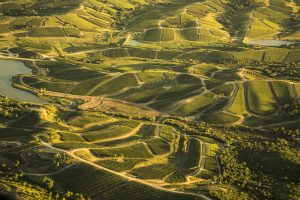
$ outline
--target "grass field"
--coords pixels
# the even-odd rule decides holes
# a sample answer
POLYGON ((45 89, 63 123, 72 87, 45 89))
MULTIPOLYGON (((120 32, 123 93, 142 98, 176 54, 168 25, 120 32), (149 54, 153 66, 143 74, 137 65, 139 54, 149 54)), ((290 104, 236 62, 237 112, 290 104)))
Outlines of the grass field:
POLYGON ((155 155, 159 155, 169 153, 171 149, 170 144, 163 139, 159 138, 155 138, 150 140, 149 141, 148 139, 147 144, 149 148, 155 155))
POLYGON ((257 82, 252 81, 247 83, 247 89, 248 97, 249 107, 253 112, 262 114, 266 114, 270 113, 275 112, 276 108, 276 101, 271 91, 268 83, 266 82, 261 81, 257 82))
POLYGON ((173 113, 180 116, 189 116, 195 114, 196 114, 205 108, 210 105, 214 102, 214 95, 210 94, 203 94, 186 100, 183 104, 178 107, 173 113))
POLYGON ((240 118, 234 115, 226 113, 212 113, 214 114, 203 115, 200 119, 208 123, 217 124, 231 124, 239 120, 240 118))
POLYGON ((117 92, 127 87, 129 87, 136 86, 138 83, 134 75, 132 74, 124 74, 110 81, 102 83, 99 87, 94 88, 92 95, 98 95, 109 94, 117 92))
POLYGON ((137 133, 139 135, 143 138, 151 138, 155 136, 158 128, 157 126, 150 124, 144 124, 139 130, 137 133))
POLYGON ((139 159, 126 159, 121 162, 120 162, 113 160, 108 160, 98 161, 97 164, 98 164, 105 167, 106 168, 113 170, 118 172, 127 171, 131 169, 136 165, 142 162, 146 161, 147 160, 139 159))
POLYGON ((176 166, 174 165, 167 165, 161 164, 159 165, 154 165, 138 168, 135 169, 131 171, 132 174, 140 178, 145 179, 158 179, 158 180, 162 179, 176 170, 176 166))
POLYGON ((113 127, 109 127, 106 131, 106 129, 98 131, 99 130, 93 131, 85 132, 82 134, 85 139, 90 142, 100 142, 104 140, 110 140, 114 138, 121 137, 129 133, 129 132, 133 130, 127 127, 117 126, 116 127, 112 126, 113 127))
POLYGON ((273 83, 272 81, 272 86, 274 90, 277 99, 281 104, 290 103, 293 99, 293 93, 291 85, 289 83, 281 82, 277 81, 279 82, 274 81, 273 83))
POLYGON ((231 96, 231 93, 232 95, 234 89, 234 85, 230 84, 227 84, 216 88, 213 90, 212 91, 212 92, 221 96, 231 96))
POLYGON ((83 128, 91 124, 93 125, 94 124, 101 125, 101 123, 105 122, 110 120, 110 118, 104 115, 94 114, 90 114, 86 115, 80 114, 82 115, 75 116, 68 121, 68 124, 82 128, 83 128))
POLYGON ((145 145, 141 143, 138 144, 125 147, 116 148, 112 149, 105 149, 93 150, 92 152, 98 157, 113 157, 116 155, 118 155, 123 154, 125 158, 150 158, 153 156, 145 145))
POLYGON ((202 199, 194 195, 177 194, 156 189, 137 183, 128 183, 128 181, 123 178, 119 177, 115 175, 102 170, 99 170, 81 163, 80 165, 68 169, 61 174, 54 175, 52 177, 60 186, 66 190, 70 190, 75 191, 94 198, 101 196, 101 198, 116 200, 121 200, 124 196, 124 192, 131 199, 138 199, 142 198, 147 199, 155 199, 159 198, 170 199, 202 199), (117 183, 118 187, 112 190, 111 191, 110 187, 116 185, 117 183), (66 177, 76 174, 71 179, 66 177), (78 185, 77 182, 81 182, 83 184, 78 185), (133 191, 140 191, 137 193, 131 191, 133 191))
POLYGON ((245 99, 245 93, 244 86, 242 84, 238 84, 240 85, 237 85, 238 89, 238 91, 230 108, 229 107, 229 111, 238 114, 247 114, 247 109, 246 105, 247 101, 245 99))
POLYGON ((189 141, 188 147, 188 151, 185 156, 183 166, 185 169, 197 167, 200 165, 201 159, 202 149, 202 145, 201 141, 197 140, 198 139, 191 138, 189 141))

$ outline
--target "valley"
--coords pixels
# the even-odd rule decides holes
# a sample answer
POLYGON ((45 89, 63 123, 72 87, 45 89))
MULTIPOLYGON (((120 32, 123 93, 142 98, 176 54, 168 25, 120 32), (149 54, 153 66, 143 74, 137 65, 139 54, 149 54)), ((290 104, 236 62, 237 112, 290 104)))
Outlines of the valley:
POLYGON ((135 200, 178 199, 182 200, 243 199, 299 199, 300 131, 300 25, 299 14, 300 2, 296 0, 97 0, 25 0, 11 1, 1 0, 0 8, 0 192, 15 199, 64 199, 135 200))

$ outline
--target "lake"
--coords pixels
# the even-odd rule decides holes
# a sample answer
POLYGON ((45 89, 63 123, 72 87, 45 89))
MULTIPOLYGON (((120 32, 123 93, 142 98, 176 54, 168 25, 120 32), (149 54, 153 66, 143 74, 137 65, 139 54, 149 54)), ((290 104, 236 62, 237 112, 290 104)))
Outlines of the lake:
POLYGON ((294 42, 287 41, 281 40, 253 40, 251 41, 247 41, 246 44, 254 45, 269 46, 273 46, 275 47, 277 46, 288 45, 286 46, 294 44, 294 42))
POLYGON ((127 44, 130 46, 132 46, 136 47, 140 45, 141 43, 135 40, 129 40, 127 44))
POLYGON ((19 74, 32 74, 32 73, 31 69, 27 68, 24 64, 23 62, 11 60, 0 60, 0 95, 7 96, 13 99, 31 103, 46 103, 48 102, 39 98, 35 95, 20 89, 14 88, 11 84, 11 78, 19 74))

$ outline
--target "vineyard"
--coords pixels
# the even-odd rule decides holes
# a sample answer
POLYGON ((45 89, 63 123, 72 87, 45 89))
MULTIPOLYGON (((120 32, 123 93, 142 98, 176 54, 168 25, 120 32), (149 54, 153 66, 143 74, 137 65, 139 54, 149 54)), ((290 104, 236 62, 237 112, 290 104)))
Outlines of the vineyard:
POLYGON ((239 199, 249 200, 268 199, 299 199, 299 175, 300 59, 300 0, 71 0, 24 0, 12 1, 2 0, 0 4, 0 120, 0 200, 3 193, 18 199, 53 199, 154 200, 158 199, 187 200, 208 200, 239 199))

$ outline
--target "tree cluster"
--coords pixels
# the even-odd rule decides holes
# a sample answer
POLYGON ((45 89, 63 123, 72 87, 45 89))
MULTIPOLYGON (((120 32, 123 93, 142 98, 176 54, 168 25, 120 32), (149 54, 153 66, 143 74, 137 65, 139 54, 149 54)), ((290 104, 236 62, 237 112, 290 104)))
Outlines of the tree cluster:
POLYGON ((8 97, 0 96, 0 120, 9 120, 18 119, 24 113, 24 109, 27 107, 23 105, 19 102, 9 99, 8 97))
POLYGON ((282 109, 282 112, 285 117, 291 117, 298 116, 300 113, 300 102, 298 100, 294 100, 293 102, 289 104, 285 104, 282 109))

